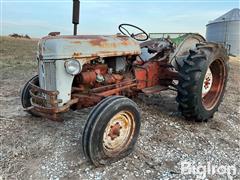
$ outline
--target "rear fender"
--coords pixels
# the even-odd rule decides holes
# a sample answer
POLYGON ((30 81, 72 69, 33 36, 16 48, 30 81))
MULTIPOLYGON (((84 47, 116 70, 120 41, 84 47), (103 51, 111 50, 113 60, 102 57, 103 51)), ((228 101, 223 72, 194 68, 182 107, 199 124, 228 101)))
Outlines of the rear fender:
POLYGON ((179 66, 180 68, 183 64, 183 60, 189 55, 189 50, 194 49, 196 49, 196 45, 200 43, 206 42, 205 38, 203 37, 199 34, 187 34, 183 36, 186 36, 176 48, 174 52, 170 55, 170 61, 172 65, 173 65, 176 70, 179 70, 179 66))

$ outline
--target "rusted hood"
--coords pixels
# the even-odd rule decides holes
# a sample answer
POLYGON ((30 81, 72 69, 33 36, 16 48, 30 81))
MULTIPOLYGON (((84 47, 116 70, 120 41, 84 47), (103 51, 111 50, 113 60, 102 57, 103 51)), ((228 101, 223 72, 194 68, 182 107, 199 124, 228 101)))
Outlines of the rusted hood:
POLYGON ((79 58, 94 57, 107 57, 111 56, 134 55, 139 55, 141 51, 138 42, 126 36, 122 36, 116 35, 112 36, 96 35, 79 35, 77 36, 49 36, 42 38, 39 42, 39 55, 44 59, 61 59, 75 57, 79 58))

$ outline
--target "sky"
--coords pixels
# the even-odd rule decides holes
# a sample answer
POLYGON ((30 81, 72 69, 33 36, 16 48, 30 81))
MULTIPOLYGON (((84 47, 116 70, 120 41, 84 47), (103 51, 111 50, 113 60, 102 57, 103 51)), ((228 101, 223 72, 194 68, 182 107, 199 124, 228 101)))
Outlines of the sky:
MULTIPOLYGON (((122 23, 128 23, 136 25, 140 27, 149 33, 178 32, 196 32, 205 36, 206 24, 211 20, 213 20, 234 8, 239 8, 239 0, 80 0, 80 23, 78 26, 78 34, 116 34, 118 31, 118 25, 122 23)), ((58 31, 62 34, 72 34, 73 29, 72 20, 72 0, 0 0, 1 7, 0 9, 1 35, 8 35, 12 33, 27 34, 33 37, 41 37, 46 35, 50 32, 58 31)))

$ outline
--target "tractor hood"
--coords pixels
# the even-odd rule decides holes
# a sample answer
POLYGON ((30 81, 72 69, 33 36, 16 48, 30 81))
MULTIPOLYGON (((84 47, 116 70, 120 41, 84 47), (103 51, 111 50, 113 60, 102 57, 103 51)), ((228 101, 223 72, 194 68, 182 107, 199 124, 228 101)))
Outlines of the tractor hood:
POLYGON ((39 42, 39 50, 38 54, 41 59, 63 59, 75 57, 80 58, 99 57, 103 57, 133 55, 138 55, 141 53, 140 48, 138 42, 129 37, 121 35, 106 36, 102 35, 79 35, 77 36, 49 36, 42 38, 39 42))

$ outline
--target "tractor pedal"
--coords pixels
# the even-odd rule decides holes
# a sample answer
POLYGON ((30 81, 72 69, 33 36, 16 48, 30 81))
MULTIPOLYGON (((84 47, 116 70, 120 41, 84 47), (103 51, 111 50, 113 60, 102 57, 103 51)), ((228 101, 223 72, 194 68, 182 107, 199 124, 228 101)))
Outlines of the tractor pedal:
POLYGON ((166 86, 157 85, 157 86, 150 87, 142 89, 142 92, 146 94, 155 94, 160 92, 164 90, 167 90, 169 88, 166 86))

